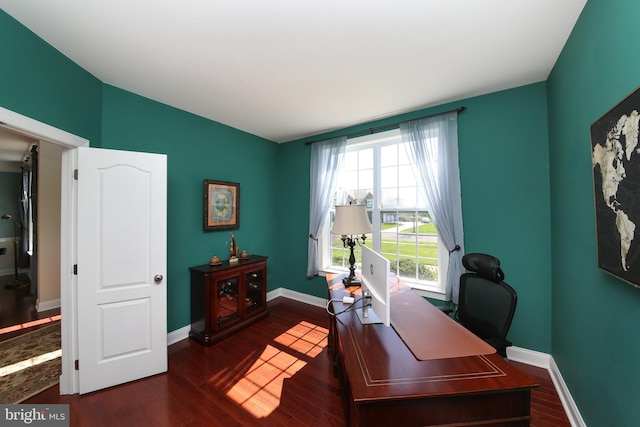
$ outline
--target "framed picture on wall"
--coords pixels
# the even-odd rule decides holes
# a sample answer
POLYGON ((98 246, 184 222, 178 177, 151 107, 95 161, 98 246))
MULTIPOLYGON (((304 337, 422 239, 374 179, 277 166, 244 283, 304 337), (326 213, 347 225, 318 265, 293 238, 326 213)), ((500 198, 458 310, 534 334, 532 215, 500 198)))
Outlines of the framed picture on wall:
POLYGON ((240 195, 240 183, 211 180, 204 179, 204 231, 210 231, 239 228, 240 195))
POLYGON ((633 286, 640 287, 640 154, 639 150, 640 90, 638 88, 592 124, 590 129, 591 137, 591 148, 594 188, 598 267, 633 286))

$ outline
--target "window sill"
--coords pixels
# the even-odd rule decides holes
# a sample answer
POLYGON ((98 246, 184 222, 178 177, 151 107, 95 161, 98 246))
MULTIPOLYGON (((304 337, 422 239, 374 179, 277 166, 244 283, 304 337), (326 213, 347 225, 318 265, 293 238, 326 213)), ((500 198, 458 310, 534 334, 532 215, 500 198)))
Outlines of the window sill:
POLYGON ((338 269, 320 269, 318 275, 321 277, 326 277, 327 274, 349 274, 349 270, 347 269, 342 270, 338 269))
POLYGON ((412 289, 412 291, 418 294, 423 297, 426 297, 431 299, 443 301, 447 301, 446 294, 423 286, 418 285, 414 285, 408 284, 412 289))
MULTIPOLYGON (((447 301, 445 293, 435 289, 434 287, 431 287, 408 282, 405 282, 412 290, 421 296, 437 300, 443 301, 447 301)), ((324 277, 328 274, 349 274, 347 269, 342 270, 336 269, 324 269, 319 271, 319 276, 324 277)))

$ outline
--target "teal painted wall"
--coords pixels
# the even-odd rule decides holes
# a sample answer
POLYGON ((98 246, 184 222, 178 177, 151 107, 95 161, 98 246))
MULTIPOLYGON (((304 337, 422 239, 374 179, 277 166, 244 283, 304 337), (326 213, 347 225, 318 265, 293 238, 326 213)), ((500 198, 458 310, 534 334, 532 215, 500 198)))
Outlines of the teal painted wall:
MULTIPOLYGON (((519 303, 509 336, 516 346, 551 353, 551 297, 549 173, 546 83, 539 83, 386 119, 312 138, 314 140, 449 110, 464 104, 468 110, 459 115, 459 149, 466 252, 477 251, 491 253, 500 258, 508 281, 519 293, 519 303)), ((280 167, 279 175, 282 203, 295 201, 296 216, 290 217, 280 216, 281 245, 285 269, 288 273, 282 284, 287 288, 326 298, 326 285, 323 278, 305 279, 307 254, 310 146, 304 145, 305 139, 281 145, 278 160, 288 167, 280 167)))
MULTIPOLYGON (((241 182, 241 227, 235 233, 241 247, 253 252, 269 255, 269 289, 284 287, 322 297, 326 295, 323 279, 305 279, 308 225, 309 148, 300 141, 279 145, 101 83, 5 14, 0 12, 0 34, 3 40, 16 40, 7 49, 4 59, 8 66, 0 67, 0 81, 11 82, 0 85, 0 105, 7 108, 89 139, 93 146, 168 154, 168 222, 169 331, 188 325, 188 266, 205 262, 211 254, 224 254, 229 236, 226 232, 204 233, 201 224, 202 180, 206 178, 241 182)), ((534 259, 544 266, 548 246, 548 198, 543 197, 548 168, 544 143, 537 147, 546 135, 544 84, 538 84, 362 125, 349 131, 439 112, 464 104, 470 109, 460 117, 461 161, 463 168, 463 207, 467 228, 466 249, 491 252, 502 258, 509 280, 523 297, 510 336, 519 346, 550 352, 548 270, 537 267, 536 279, 531 278, 529 258, 523 261, 513 255, 512 241, 501 239, 500 235, 524 238, 534 259), (527 192, 519 188, 520 182, 532 187, 527 192)))
POLYGON ((506 280, 518 292, 518 305, 509 336, 516 346, 551 354, 551 309, 550 228, 548 134, 546 104, 546 83, 539 83, 463 101, 469 109, 459 116, 459 143, 462 197, 466 252, 487 252, 500 258, 506 280))
MULTIPOLYGON (((329 136, 465 106, 459 124, 466 251, 487 251, 501 258, 508 281, 518 290, 520 301, 510 336, 517 346, 552 353, 579 408, 588 425, 633 425, 640 416, 637 362, 640 358, 640 344, 636 338, 640 325, 640 291, 597 270, 589 125, 639 85, 640 60, 632 47, 640 4, 633 0, 589 1, 548 81, 428 109, 324 135, 329 136)), ((309 149, 301 140, 279 145, 105 85, 0 10, 0 37, 3 49, 0 71, 0 106, 91 140, 91 145, 168 154, 168 193, 169 331, 188 324, 188 266, 205 262, 210 254, 226 252, 227 232, 204 233, 201 226, 202 178, 240 181, 242 193, 241 228, 235 232, 240 246, 252 252, 269 255, 269 289, 284 287, 316 296, 327 296, 323 278, 305 279, 308 225, 309 149)))
POLYGON ((167 154, 168 165, 168 203, 167 210, 168 232, 168 331, 176 330, 190 323, 190 299, 189 267, 207 263, 211 256, 228 257, 230 235, 232 231, 241 250, 268 256, 268 290, 279 287, 278 272, 279 259, 277 222, 281 211, 275 196, 278 192, 276 177, 278 144, 238 130, 150 100, 111 86, 104 85, 102 148, 106 148, 167 154), (203 232, 203 179, 230 181, 240 183, 240 227, 235 230, 203 232))
POLYGON ((168 154, 168 330, 172 331, 189 324, 189 266, 205 263, 214 254, 225 255, 229 232, 203 232, 202 227, 202 183, 205 178, 239 182, 241 186, 240 229, 234 231, 239 245, 250 252, 269 256, 269 290, 278 287, 278 251, 277 230, 273 225, 277 223, 276 180, 278 145, 272 142, 106 85, 78 66, 5 13, 0 10, 0 37, 3 49, 0 70, 0 106, 90 140, 91 146, 168 154))
POLYGON ((597 262, 593 184, 591 160, 590 125, 640 85, 640 57, 637 53, 637 33, 640 4, 637 0, 589 0, 548 81, 551 175, 553 312, 553 355, 587 425, 592 426, 636 426, 640 417, 640 370, 637 365, 640 358, 640 291, 598 269, 597 262))
POLYGON ((0 58, 0 106, 47 124, 90 140, 92 145, 99 144, 101 115, 101 99, 102 83, 45 42, 0 9, 0 43, 2 54, 0 58))

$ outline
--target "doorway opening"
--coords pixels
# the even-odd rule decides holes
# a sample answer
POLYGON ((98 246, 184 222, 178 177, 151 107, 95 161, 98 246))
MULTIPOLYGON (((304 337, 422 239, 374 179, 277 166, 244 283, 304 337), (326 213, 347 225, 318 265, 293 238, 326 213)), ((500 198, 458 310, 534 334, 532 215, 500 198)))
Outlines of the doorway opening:
POLYGON ((78 377, 74 367, 74 362, 77 358, 77 337, 75 329, 77 310, 73 296, 76 288, 76 281, 71 269, 72 261, 75 257, 75 218, 73 214, 76 202, 73 195, 73 177, 72 173, 74 161, 73 148, 89 147, 89 141, 85 139, 9 110, 0 107, 0 126, 22 135, 35 139, 41 143, 45 142, 61 151, 61 159, 58 165, 60 172, 59 221, 59 243, 56 248, 60 255, 54 262, 59 270, 59 307, 61 319, 62 339, 62 373, 60 377, 60 394, 70 394, 77 393, 78 387, 78 377))
POLYGON ((18 131, 5 127, 0 127, 0 187, 2 191, 0 198, 0 212, 3 216, 0 225, 0 341, 4 341, 37 328, 41 320, 60 315, 60 214, 61 206, 60 175, 62 147, 48 142, 38 140, 18 131), (42 192, 37 191, 40 171, 44 179, 42 192), (39 234, 42 234, 43 257, 38 256, 40 243, 39 234), (45 153, 44 162, 40 160, 39 149, 45 153))

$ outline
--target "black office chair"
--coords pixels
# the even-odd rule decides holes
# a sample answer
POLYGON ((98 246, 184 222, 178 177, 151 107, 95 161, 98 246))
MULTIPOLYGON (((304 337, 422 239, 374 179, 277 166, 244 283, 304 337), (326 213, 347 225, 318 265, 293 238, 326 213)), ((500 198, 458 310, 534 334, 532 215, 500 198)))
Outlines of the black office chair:
POLYGON ((460 279, 459 302, 456 313, 456 318, 462 325, 494 347, 502 357, 506 357, 506 347, 513 345, 506 337, 512 322, 517 302, 517 293, 512 287, 503 281, 504 274, 500 267, 500 260, 490 255, 479 253, 471 253, 464 255, 462 261, 463 265, 469 272, 462 274, 460 279))

